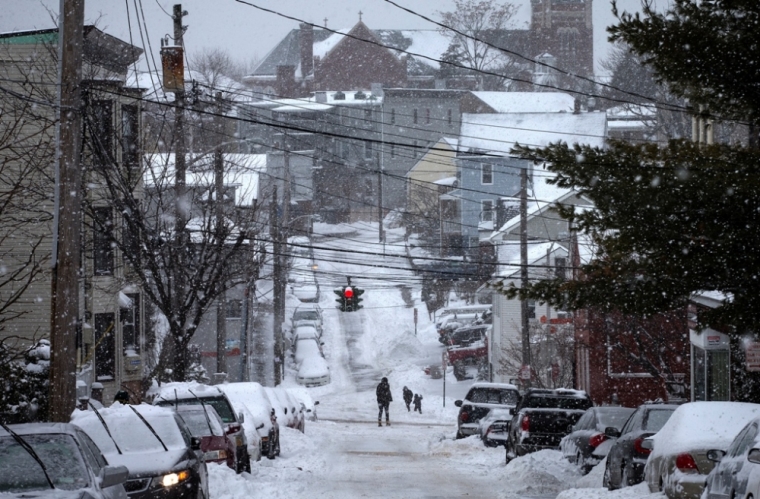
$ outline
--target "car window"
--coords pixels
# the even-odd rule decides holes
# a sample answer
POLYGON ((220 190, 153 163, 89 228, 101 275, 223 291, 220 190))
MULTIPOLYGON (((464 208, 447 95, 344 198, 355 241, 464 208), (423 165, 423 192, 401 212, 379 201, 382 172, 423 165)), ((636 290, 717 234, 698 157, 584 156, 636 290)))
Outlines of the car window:
POLYGON ((176 405, 196 405, 207 404, 212 406, 219 415, 224 423, 228 424, 236 421, 234 412, 229 402, 223 397, 203 397, 202 399, 194 398, 185 398, 176 400, 168 399, 164 399, 159 402, 158 405, 166 407, 170 407, 176 405))
POLYGON ((631 412, 625 411, 606 411, 604 412, 600 412, 597 414, 599 421, 603 427, 610 427, 621 428, 626 422, 629 418, 631 412))
POLYGON ((652 432, 656 432, 660 430, 668 420, 675 409, 675 408, 664 409, 650 409, 647 414, 643 429, 652 432))
POLYGON ((732 456, 740 456, 746 453, 753 444, 758 431, 758 427, 754 422, 743 429, 736 437, 727 450, 727 455, 732 456))
MULTIPOLYGON (((90 486, 86 465, 79 448, 71 435, 61 434, 35 434, 21 436, 27 442, 41 459, 55 487, 64 490, 75 490, 90 486)), ((48 490, 50 487, 38 462, 17 442, 11 436, 0 437, 0 492, 20 492, 36 490, 48 490)))
POLYGON ((107 464, 104 459, 100 450, 84 432, 80 431, 78 435, 79 440, 82 444, 82 451, 86 459, 95 473, 99 474, 102 468, 106 466, 107 464))
POLYGON ((592 404, 589 399, 577 397, 562 397, 540 396, 533 396, 525 407, 540 408, 551 408, 574 409, 586 409, 590 408, 592 404))
POLYGON ((223 436, 224 433, 218 421, 206 416, 203 412, 199 411, 197 412, 178 412, 178 414, 187 426, 192 436, 199 437, 211 435, 216 436, 223 436))
POLYGON ((465 399, 475 403, 487 403, 509 405, 516 405, 519 400, 519 395, 515 390, 478 387, 480 388, 472 388, 465 399))
POLYGON ((305 310, 303 311, 297 311, 294 313, 293 320, 296 321, 300 320, 311 321, 319 321, 319 316, 316 310, 305 310))

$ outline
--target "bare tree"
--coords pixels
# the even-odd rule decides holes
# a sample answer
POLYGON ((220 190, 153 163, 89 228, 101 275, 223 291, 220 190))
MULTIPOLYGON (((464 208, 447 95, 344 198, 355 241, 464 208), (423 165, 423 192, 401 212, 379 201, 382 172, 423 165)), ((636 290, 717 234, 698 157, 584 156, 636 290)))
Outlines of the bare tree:
MULTIPOLYGON (((573 388, 574 329, 572 324, 544 324, 535 322, 530 325, 530 344, 532 377, 531 382, 532 386, 540 388, 573 388)), ((501 354, 499 358, 498 373, 504 376, 512 376, 516 378, 523 364, 522 357, 522 343, 518 340, 511 340, 501 346, 501 354)))
POLYGON ((496 90, 501 89, 507 76, 513 73, 516 65, 514 60, 493 46, 498 46, 506 30, 511 26, 513 17, 519 6, 494 0, 454 0, 454 10, 445 12, 441 11, 437 12, 444 27, 440 28, 441 33, 450 38, 449 48, 442 59, 450 64, 449 71, 458 72, 456 66, 463 66, 476 71, 474 75, 478 82, 478 90, 496 90), (505 74, 504 78, 484 76, 481 71, 495 72, 505 74))

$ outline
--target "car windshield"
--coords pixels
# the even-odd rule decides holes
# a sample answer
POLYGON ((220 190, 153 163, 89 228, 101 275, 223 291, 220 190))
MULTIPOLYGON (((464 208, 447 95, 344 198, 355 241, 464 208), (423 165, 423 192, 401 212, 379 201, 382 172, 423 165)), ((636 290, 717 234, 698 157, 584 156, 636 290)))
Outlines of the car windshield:
MULTIPOLYGON (((37 454, 43 463, 55 487, 64 490, 75 490, 89 486, 89 477, 81 453, 72 436, 64 434, 36 434, 20 436, 37 454)), ((12 436, 0 437, 0 493, 7 492, 14 493, 50 489, 50 486, 40 465, 12 436)))
POLYGON ((319 320, 318 313, 314 310, 306 310, 304 311, 296 311, 293 316, 293 321, 297 321, 301 320, 308 321, 315 321, 319 320))
POLYGON ((630 417, 632 410, 622 410, 620 411, 611 411, 599 412, 598 415, 599 421, 603 427, 614 427, 620 430, 622 427, 630 417))
POLYGON ((187 411, 178 412, 178 414, 188 427, 192 436, 199 437, 211 435, 216 436, 223 436, 224 432, 220 424, 219 420, 209 416, 208 417, 201 411, 195 411, 191 412, 187 411))
POLYGON ((490 388, 472 388, 465 399, 475 403, 486 403, 510 405, 516 405, 519 400, 519 394, 514 390, 490 388))
POLYGON ((675 409, 671 408, 667 409, 663 408, 664 409, 653 409, 648 412, 647 419, 645 425, 647 431, 657 432, 661 429, 671 416, 675 409))
POLYGON ((163 406, 184 405, 200 405, 201 403, 210 405, 215 409, 225 424, 235 422, 234 412, 228 401, 223 397, 203 397, 202 399, 194 398, 181 398, 176 401, 171 399, 164 399, 159 402, 159 405, 163 406))

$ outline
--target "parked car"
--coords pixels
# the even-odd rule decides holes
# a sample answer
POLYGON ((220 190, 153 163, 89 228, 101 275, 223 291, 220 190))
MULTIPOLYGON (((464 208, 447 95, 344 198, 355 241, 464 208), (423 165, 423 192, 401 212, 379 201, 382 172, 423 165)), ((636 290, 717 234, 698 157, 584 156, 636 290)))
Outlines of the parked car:
POLYGON ((319 341, 321 335, 315 327, 311 325, 303 325, 303 324, 294 328, 292 338, 294 342, 300 339, 305 339, 310 338, 319 341))
POLYGON ((572 428, 572 432, 560 441, 560 449, 565 457, 571 462, 577 464, 582 474, 587 474, 591 469, 602 461, 607 454, 615 438, 605 434, 606 428, 614 428, 619 432, 628 419, 634 412, 635 408, 619 407, 592 407, 586 411, 572 428))
POLYGON ((329 367, 326 360, 320 355, 311 355, 304 358, 298 367, 296 378, 297 383, 307 387, 322 386, 330 383, 331 379, 329 367))
POLYGON ((224 432, 224 424, 217 412, 211 405, 180 405, 173 408, 187 426, 192 436, 200 439, 200 445, 206 462, 224 464, 236 470, 236 444, 234 438, 224 432))
POLYGON ((292 279, 290 285, 292 293, 302 302, 319 302, 319 287, 317 282, 313 275, 311 276, 303 276, 299 275, 292 279))
POLYGON ((0 426, 0 496, 10 498, 37 498, 76 499, 83 497, 94 499, 126 499, 127 495, 124 486, 130 472, 125 466, 109 464, 91 438, 76 425, 62 423, 30 423, 0 426))
POLYGON ((508 435, 508 429, 512 417, 508 409, 500 408, 493 408, 479 421, 479 430, 481 438, 485 446, 492 447, 505 446, 508 435))
POLYGON ((760 415, 760 404, 712 401, 714 402, 691 402, 679 406, 668 421, 659 432, 644 442, 644 447, 651 447, 652 451, 645 467, 645 479, 651 492, 663 492, 671 499, 698 499, 702 494, 707 476, 713 469, 715 462, 707 458, 707 451, 713 449, 726 449, 741 429, 750 421, 760 415))
POLYGON ((153 401, 154 405, 164 406, 193 405, 211 405, 219 415, 225 425, 225 432, 235 439, 236 447, 236 469, 238 473, 245 471, 250 473, 250 460, 253 459, 257 461, 261 459, 260 442, 257 432, 246 432, 243 426, 244 417, 240 411, 236 412, 229 400, 218 386, 211 386, 197 383, 193 384, 176 384, 168 383, 163 385, 161 389, 153 401))
POLYGON ((318 304, 314 303, 301 303, 295 310, 291 319, 291 327, 294 329, 302 325, 309 325, 315 327, 321 336, 323 329, 323 320, 322 311, 318 304))
POLYGON ((308 357, 323 356, 321 348, 321 344, 318 340, 311 338, 305 338, 294 341, 293 346, 293 357, 296 365, 300 365, 304 359, 308 357))
POLYGON ((746 499, 760 497, 760 418, 755 418, 742 429, 726 449, 710 449, 705 456, 716 464, 706 479, 704 499, 746 499))
POLYGON ((491 409, 498 408, 510 410, 516 406, 520 399, 520 395, 516 386, 511 384, 491 383, 480 382, 473 384, 464 399, 455 401, 455 405, 460 408, 457 420, 457 439, 480 433, 479 424, 480 419, 486 416, 491 409))
POLYGON ((448 344, 450 336, 453 332, 460 328, 472 325, 482 318, 484 312, 476 313, 475 311, 470 313, 455 313, 450 315, 446 315, 438 319, 436 328, 439 334, 439 342, 445 345, 448 344))
POLYGON ((290 411, 296 415, 296 419, 294 428, 304 433, 305 431, 306 411, 305 406, 289 389, 283 389, 287 400, 290 411))
POLYGON ((294 429, 298 429, 302 421, 295 405, 289 398, 286 389, 279 387, 265 387, 264 389, 275 411, 278 421, 288 427, 294 429))
POLYGON ((279 424, 276 417, 273 413, 273 406, 261 384, 254 382, 239 382, 237 383, 224 383, 217 386, 229 399, 236 411, 246 415, 244 426, 246 435, 252 434, 259 438, 261 455, 273 460, 279 453, 279 424))
POLYGON ((474 326, 468 326, 455 330, 449 337, 449 343, 447 346, 447 355, 448 363, 453 366, 454 376, 460 381, 468 377, 467 370, 467 366, 476 366, 481 367, 487 363, 488 355, 488 334, 493 326, 489 325, 476 325, 474 326))
POLYGON ((506 456, 507 462, 514 457, 544 449, 559 449, 559 444, 562 438, 570 432, 570 428, 578 421, 585 411, 594 405, 586 392, 578 390, 564 389, 529 389, 523 395, 517 407, 513 411, 513 418, 510 424, 506 456))
POLYGON ((644 478, 644 467, 651 451, 642 446, 645 439, 653 435, 663 427, 676 409, 676 405, 658 404, 644 404, 637 408, 620 430, 613 427, 605 428, 605 434, 612 439, 615 439, 607 454, 603 481, 603 485, 610 490, 637 484, 642 482, 644 478))
POLYGON ((193 437, 183 421, 175 412, 167 408, 143 404, 139 406, 116 404, 99 410, 75 411, 71 421, 81 428, 98 446, 109 463, 128 466, 129 477, 125 484, 127 495, 133 499, 151 499, 157 497, 168 499, 201 499, 209 497, 207 465, 204 460, 199 438, 193 437))

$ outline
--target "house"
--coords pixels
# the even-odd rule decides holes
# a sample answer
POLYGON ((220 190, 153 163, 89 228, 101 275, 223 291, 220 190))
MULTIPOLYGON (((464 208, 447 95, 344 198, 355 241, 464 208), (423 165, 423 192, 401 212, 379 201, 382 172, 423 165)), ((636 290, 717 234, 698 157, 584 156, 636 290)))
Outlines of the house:
MULTIPOLYGON (((385 88, 468 89, 484 89, 489 76, 478 72, 439 64, 445 53, 453 53, 452 35, 436 30, 412 30, 370 29, 360 18, 359 22, 350 29, 334 30, 303 23, 286 35, 260 62, 244 80, 257 94, 271 98, 305 97, 315 91, 333 90, 337 88, 368 91, 373 83, 385 88)), ((554 55, 557 67, 572 74, 589 76, 593 74, 592 0, 536 0, 531 2, 531 20, 529 28, 486 31, 478 35, 493 47, 503 47, 514 55, 499 54, 496 58, 520 67, 527 66, 528 82, 534 67, 525 62, 547 52, 554 55)), ((578 81, 569 77, 567 83, 576 86, 578 81)), ((500 66, 492 66, 485 69, 498 71, 500 66)))
MULTIPOLYGON (((146 319, 143 292, 123 254, 112 245, 113 231, 120 233, 124 216, 114 208, 99 169, 108 168, 130 178, 140 167, 142 90, 127 85, 128 68, 140 59, 142 50, 93 26, 85 26, 82 71, 83 104, 82 185, 86 187, 83 198, 82 269, 79 283, 79 305, 77 351, 68 353, 76 358, 79 396, 88 396, 94 383, 100 383, 106 400, 111 400, 118 389, 125 388, 139 397, 145 359, 146 319)), ((50 337, 52 277, 49 264, 53 245, 53 195, 55 188, 54 107, 45 102, 54 102, 58 71, 56 47, 59 33, 58 28, 0 34, 0 73, 9 92, 3 96, 0 117, 10 127, 13 119, 23 119, 26 124, 15 137, 9 137, 7 152, 27 149, 29 153, 4 155, 2 196, 8 201, 0 225, 0 251, 6 276, 15 275, 5 288, 4 326, 0 336, 17 347, 32 346, 37 339, 50 337), (9 196, 14 188, 23 196, 9 196), (41 105, 28 106, 33 100, 41 105)), ((131 194, 139 199, 143 193, 138 179, 131 194)))

